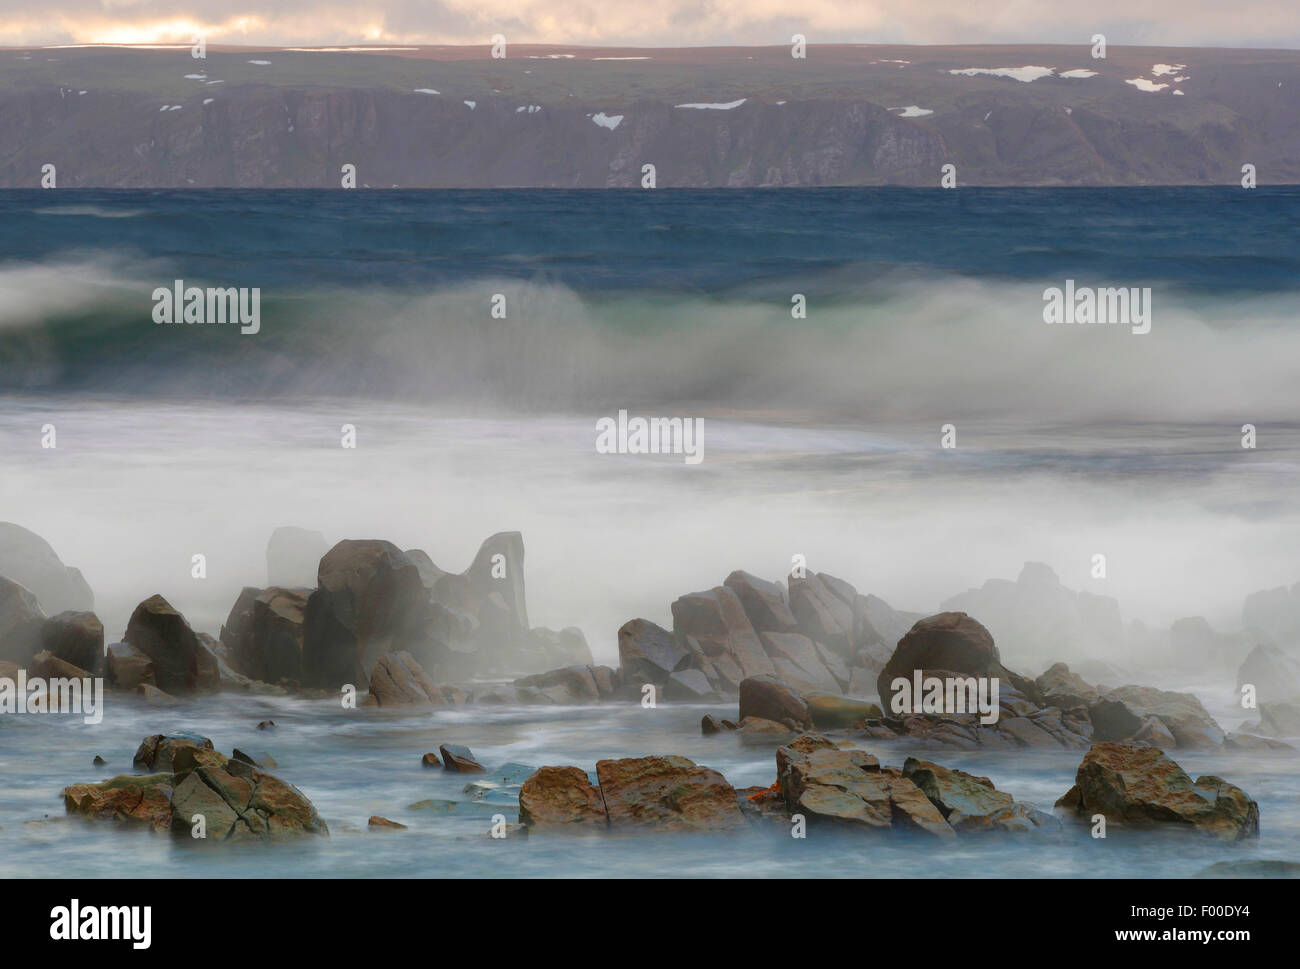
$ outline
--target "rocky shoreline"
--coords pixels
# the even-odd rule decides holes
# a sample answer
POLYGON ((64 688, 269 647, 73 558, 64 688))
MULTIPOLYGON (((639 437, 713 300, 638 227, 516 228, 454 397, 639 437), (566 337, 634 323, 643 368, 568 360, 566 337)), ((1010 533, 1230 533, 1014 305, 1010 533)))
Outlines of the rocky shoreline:
MULTIPOLYGON (((831 574, 797 574, 783 586, 738 570, 712 590, 682 596, 672 604, 673 628, 634 618, 618 630, 619 667, 596 665, 581 631, 529 627, 524 590, 522 537, 516 532, 491 536, 465 572, 443 571, 424 552, 377 540, 344 540, 327 549, 321 536, 299 530, 277 531, 268 551, 270 574, 284 583, 242 590, 217 638, 198 631, 162 596, 150 596, 134 610, 122 640, 107 645, 83 581, 33 534, 6 524, 0 535, 11 540, 1 560, 17 578, 0 577, 0 676, 103 677, 112 690, 165 706, 221 692, 340 700, 344 709, 684 703, 735 707, 702 716, 701 733, 772 747, 777 775, 772 786, 735 789, 721 773, 676 754, 599 760, 592 775, 581 767, 507 764, 488 772, 468 748, 448 744, 424 757, 426 767, 481 776, 465 788, 472 800, 500 808, 495 838, 561 831, 733 832, 754 827, 801 830, 807 825, 900 832, 944 840, 993 833, 1064 837, 1072 825, 1195 830, 1231 842, 1259 836, 1259 807, 1247 793, 1220 777, 1187 775, 1164 751, 1294 751, 1275 737, 1224 731, 1194 695, 1135 685, 1094 686, 1060 662, 1033 679, 1006 667, 988 629, 964 611, 906 615, 831 574), (1074 785, 1047 811, 996 789, 988 779, 910 755, 898 767, 881 764, 895 741, 914 749, 1016 751, 1036 748, 1083 751, 1074 785), (898 709, 893 684, 912 677, 973 684, 984 678, 1000 685, 989 710, 898 709), (46 617, 43 602, 73 606, 46 617), (299 584, 315 561, 314 585, 299 584)), ((270 773, 271 755, 221 754, 199 734, 157 734, 144 739, 132 760, 136 773, 63 789, 68 815, 194 837, 218 843, 329 835, 308 795, 270 773)), ((376 815, 367 822, 371 831, 398 831, 405 826, 376 815)), ((1257 650, 1251 662, 1277 659, 1257 650)))

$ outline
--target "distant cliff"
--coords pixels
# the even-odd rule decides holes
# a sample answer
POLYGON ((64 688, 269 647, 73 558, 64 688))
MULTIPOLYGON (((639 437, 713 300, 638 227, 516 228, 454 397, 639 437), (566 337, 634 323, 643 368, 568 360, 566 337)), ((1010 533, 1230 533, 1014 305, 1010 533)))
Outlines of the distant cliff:
POLYGON ((1259 184, 1300 183, 1300 52, 1114 48, 1101 60, 1082 47, 810 48, 807 62, 792 59, 787 48, 656 51, 618 55, 585 49, 513 48, 509 59, 492 61, 484 50, 424 49, 415 55, 215 49, 198 61, 185 50, 0 50, 0 187, 39 187, 43 165, 54 165, 57 187, 340 187, 343 165, 355 165, 357 187, 637 187, 645 164, 653 164, 659 188, 899 184, 937 186, 942 165, 954 164, 958 185, 1237 184, 1244 164, 1255 165, 1259 184))

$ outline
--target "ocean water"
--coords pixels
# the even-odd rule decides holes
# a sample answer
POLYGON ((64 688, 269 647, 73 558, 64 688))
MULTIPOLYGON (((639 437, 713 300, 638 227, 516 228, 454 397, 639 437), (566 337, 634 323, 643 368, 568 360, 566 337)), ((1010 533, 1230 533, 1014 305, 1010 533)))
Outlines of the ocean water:
MULTIPOLYGON (((1071 587, 1118 597, 1124 618, 1159 628, 1190 614, 1235 632, 1245 594, 1300 580, 1300 516, 1294 486, 1300 463, 1299 189, 853 190, 697 192, 0 192, 0 518, 32 528, 87 577, 111 642, 138 601, 161 592, 201 630, 216 634, 241 586, 265 584, 265 542, 276 525, 424 548, 442 568, 462 570, 490 532, 523 531, 530 617, 535 625, 582 627, 599 662, 616 663, 616 628, 638 615, 666 625, 674 597, 717 584, 735 568, 778 579, 796 554, 903 609, 931 613, 944 598, 1043 560, 1071 587), (639 415, 703 417, 705 459, 597 454, 595 422, 623 408, 639 415), (1043 290, 1077 284, 1151 288, 1151 333, 1120 326, 1046 326, 1043 290), (174 284, 260 288, 261 328, 152 323, 152 292, 174 284), (208 556, 208 578, 190 578, 194 553, 208 556), (1258 448, 1241 448, 1242 424, 1257 425, 1258 448), (340 448, 341 425, 357 427, 358 448, 340 448), (1107 554, 1108 578, 1091 577, 1094 553, 1107 554), (946 423, 956 425, 957 449, 938 446, 946 423), (40 448, 44 425, 57 427, 57 449, 40 448), (806 318, 791 316, 793 295, 806 297, 806 318), (505 296, 505 319, 490 314, 494 294, 505 296)), ((1186 874, 1225 857, 1296 857, 1298 764, 1289 755, 1176 755, 1189 773, 1220 773, 1261 802, 1262 839, 1248 846, 1068 836, 1052 846, 967 843, 954 850, 834 837, 490 843, 483 816, 425 818, 405 806, 427 797, 456 797, 463 781, 419 768, 419 754, 444 742, 466 742, 486 763, 579 764, 609 756, 679 752, 723 771, 737 786, 772 782, 773 751, 697 734, 702 709, 621 707, 344 714, 328 704, 221 696, 168 710, 114 697, 99 728, 54 718, 0 718, 0 874, 36 874, 55 861, 105 874, 1063 874, 1186 874), (329 843, 217 852, 59 822, 61 787, 93 778, 96 752, 124 771, 143 735, 188 726, 218 744, 269 750, 331 825, 329 843), (413 825, 389 840, 363 830, 372 812, 413 825), (269 714, 282 726, 271 735, 252 728, 269 714)), ((1080 754, 939 754, 934 759, 986 775, 1018 797, 1047 807, 1069 787, 1080 754)), ((1195 691, 1229 730, 1241 724, 1231 669, 1156 669, 1141 681, 1195 691)), ((1008 661, 1031 675, 1059 657, 1047 642, 1008 661)), ((1098 658, 1144 668, 1119 642, 1098 658)), ((904 748, 875 752, 901 764, 904 748)))

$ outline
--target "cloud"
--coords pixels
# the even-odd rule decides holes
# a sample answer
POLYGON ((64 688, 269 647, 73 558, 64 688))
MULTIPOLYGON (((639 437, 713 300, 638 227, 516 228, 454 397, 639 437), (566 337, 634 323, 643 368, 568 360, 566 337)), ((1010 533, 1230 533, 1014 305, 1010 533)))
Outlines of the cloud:
POLYGON ((1219 0, 1154 0, 1138 6, 1129 0, 1101 0, 1087 5, 1065 6, 1051 0, 1016 0, 954 4, 941 0, 803 0, 793 16, 788 0, 664 0, 653 5, 634 0, 371 0, 236 0, 234 6, 223 0, 47 0, 37 8, 27 0, 0 0, 0 44, 189 42, 199 32, 211 43, 282 45, 373 43, 414 44, 486 44, 495 32, 515 43, 650 46, 768 45, 788 43, 792 33, 804 33, 811 43, 981 44, 1004 43, 1053 43, 1087 45, 1093 33, 1104 33, 1113 45, 1300 47, 1300 8, 1267 0, 1243 0, 1226 9, 1219 0))

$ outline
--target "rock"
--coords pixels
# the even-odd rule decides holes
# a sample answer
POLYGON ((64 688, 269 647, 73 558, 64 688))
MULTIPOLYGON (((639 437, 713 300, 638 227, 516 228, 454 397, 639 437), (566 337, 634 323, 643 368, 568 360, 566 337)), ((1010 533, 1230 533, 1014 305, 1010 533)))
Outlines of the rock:
POLYGON ((1244 602, 1242 618, 1245 628, 1253 641, 1260 644, 1287 648, 1291 648, 1300 642, 1300 583, 1290 588, 1281 587, 1249 594, 1244 602))
POLYGON ((276 760, 269 754, 265 752, 259 752, 254 754, 250 754, 237 748, 232 751, 231 760, 243 762, 257 767, 269 769, 277 766, 276 760))
POLYGON ((380 657, 388 653, 406 651, 420 657, 416 646, 425 644, 429 602, 415 562, 389 542, 375 540, 344 540, 335 545, 320 561, 316 590, 309 596, 305 610, 302 659, 304 683, 333 691, 348 683, 367 688, 368 675, 380 657))
POLYGON ((909 757, 903 765, 903 775, 913 781, 939 811, 952 828, 960 833, 995 829, 994 817, 1015 803, 1011 795, 996 790, 988 778, 975 776, 959 770, 946 768, 931 762, 909 757))
POLYGON ((765 581, 744 571, 734 571, 723 582, 738 598, 746 615, 754 629, 760 633, 793 633, 797 627, 797 622, 787 602, 783 588, 779 583, 765 581))
POLYGON ((1147 716, 1143 722, 1142 726, 1133 734, 1130 742, 1137 745, 1151 746, 1161 748, 1171 748, 1177 745, 1176 739, 1160 719, 1154 716, 1147 716))
POLYGON ((809 692, 801 695, 801 699, 805 702, 813 726, 819 729, 832 729, 849 727, 863 720, 880 719, 883 715, 879 706, 873 703, 825 692, 809 692))
POLYGON ((107 766, 107 761, 97 754, 92 762, 94 766, 107 766))
POLYGON ((774 676, 766 675, 747 678, 740 683, 739 696, 739 715, 742 721, 749 717, 756 717, 784 724, 796 730, 812 727, 812 720, 806 703, 790 686, 774 676))
POLYGON ((92 821, 109 821, 128 826, 145 827, 159 834, 170 830, 172 823, 172 774, 166 773, 147 775, 121 775, 100 784, 72 784, 61 792, 67 813, 81 816, 92 821))
MULTIPOLYGON (((775 666, 777 676, 801 693, 816 691, 836 692, 841 689, 840 682, 831 672, 816 644, 804 635, 793 633, 765 633, 760 633, 760 641, 775 666)), ((835 662, 842 667, 843 663, 836 657, 835 662)), ((835 656, 827 650, 827 655, 835 656)))
POLYGON ((105 668, 108 685, 120 690, 133 691, 140 685, 156 685, 156 679, 152 661, 140 651, 125 643, 116 643, 107 647, 105 668))
POLYGON ((372 830, 386 831, 389 830, 406 830, 409 828, 405 825, 380 816, 371 816, 368 820, 368 828, 372 830))
POLYGON ((1130 685, 1111 690, 1105 694, 1105 699, 1122 702, 1141 720, 1154 716, 1161 720, 1175 739, 1179 747, 1202 749, 1212 749, 1223 745, 1224 733, 1197 698, 1191 694, 1130 685))
POLYGON ((266 720, 258 723, 257 725, 257 729, 262 730, 275 728, 277 724, 272 720, 266 720))
POLYGON ((618 633, 619 657, 623 680, 627 683, 639 685, 649 683, 661 686, 665 684, 669 675, 680 668, 685 668, 691 655, 676 643, 672 634, 661 627, 645 619, 635 619, 623 624, 618 633))
POLYGON ((136 686, 134 693, 152 703, 164 705, 172 705, 179 702, 176 698, 152 685, 147 683, 141 683, 136 686))
POLYGON ((436 753, 428 752, 423 755, 421 761, 422 765, 427 768, 442 767, 441 761, 436 753))
POLYGON ((462 745, 446 744, 439 746, 444 768, 449 771, 468 773, 484 772, 485 768, 475 759, 470 749, 462 745))
POLYGON ((586 773, 577 767, 563 766, 541 768, 524 781, 519 794, 519 822, 531 828, 557 829, 604 828, 608 824, 602 792, 591 783, 586 773))
POLYGON ((736 594, 724 585, 709 591, 685 595, 673 602, 671 609, 674 621, 674 634, 679 642, 690 648, 708 675, 710 666, 716 673, 720 683, 730 690, 738 687, 741 679, 775 672, 775 667, 767 655, 736 594))
POLYGON ((796 619, 798 632, 810 639, 823 644, 845 659, 851 657, 856 650, 855 621, 854 604, 838 597, 821 577, 813 574, 802 578, 790 577, 788 581, 790 608, 796 619))
POLYGON ((270 683, 286 680, 296 683, 303 682, 304 620, 310 589, 273 587, 260 590, 248 586, 243 589, 221 630, 220 641, 226 648, 231 667, 237 672, 252 679, 270 683))
POLYGON ((866 623, 880 635, 880 645, 885 647, 882 663, 888 660, 897 644, 916 622, 925 617, 921 614, 896 610, 879 597, 870 594, 859 597, 857 607, 866 623))
POLYGON ((281 526, 272 532, 266 548, 267 576, 267 586, 290 588, 314 587, 320 561, 328 552, 329 546, 323 534, 317 531, 293 526, 281 526))
POLYGON ((1273 702, 1260 705, 1260 732, 1277 737, 1291 737, 1300 736, 1300 702, 1273 702))
POLYGON ((1257 703, 1283 702, 1300 699, 1300 659, 1276 646, 1262 644, 1255 647, 1247 656, 1238 670, 1237 685, 1239 693, 1242 686, 1249 684, 1255 687, 1257 703))
MULTIPOLYGON (((496 533, 484 541, 471 565, 465 574, 472 594, 484 600, 494 595, 498 596, 503 606, 503 621, 499 633, 502 641, 487 644, 488 650, 508 655, 516 651, 529 631, 524 580, 524 546, 521 533, 515 531, 496 533)), ((591 663, 589 652, 581 659, 587 664, 591 663)))
POLYGON ((725 729, 717 718, 710 714, 707 714, 702 717, 701 724, 701 732, 703 736, 708 736, 720 733, 725 729))
POLYGON ((0 576, 0 660, 12 662, 23 668, 42 647, 42 632, 46 618, 36 597, 22 585, 0 576))
POLYGON ((812 822, 832 823, 877 830, 906 829, 945 839, 954 838, 955 834, 938 810, 912 781, 898 772, 882 770, 876 758, 863 750, 838 748, 823 736, 807 734, 777 750, 778 783, 790 815, 803 814, 812 822))
POLYGON ((790 820, 784 799, 777 784, 767 787, 752 787, 737 790, 737 801, 742 813, 751 824, 770 827, 777 825, 786 830, 790 820))
POLYGON ((1259 806, 1240 789, 1215 776, 1203 776, 1194 781, 1159 749, 1101 742, 1087 752, 1077 772, 1075 785, 1057 803, 1057 808, 1070 817, 1089 822, 1094 814, 1103 814, 1111 827, 1137 827, 1153 825, 1183 825, 1230 841, 1259 836, 1259 806))
MULTIPOLYGON (((34 596, 45 614, 51 615, 66 611, 87 612, 94 610, 93 594, 78 570, 64 565, 48 543, 38 535, 13 523, 0 522, 0 576, 22 586, 34 596)), ((0 616, 4 607, 0 606, 0 616)))
POLYGON ((682 756, 656 756, 598 761, 596 771, 611 830, 648 828, 665 832, 688 831, 719 833, 736 830, 747 825, 737 803, 735 789, 716 771, 696 764, 682 756))
POLYGON ((215 690, 218 684, 218 671, 204 662, 207 656, 189 623, 160 595, 154 595, 137 606, 129 622, 124 638, 127 643, 149 658, 153 664, 156 686, 171 693, 189 693, 198 690, 215 690))
POLYGON ((664 686, 663 695, 665 699, 672 701, 684 701, 688 702, 713 701, 720 699, 703 672, 697 669, 687 669, 670 674, 664 686))
POLYGON ((97 673, 103 668, 105 659, 105 640, 103 626, 93 612, 66 611, 46 619, 41 630, 42 649, 51 653, 56 657, 81 669, 97 673))
POLYGON ((1094 702, 1088 706, 1088 713, 1094 728, 1095 740, 1109 742, 1119 742, 1135 735, 1142 727, 1146 720, 1120 699, 1107 697, 1094 702))
POLYGON ((548 670, 573 665, 591 666, 593 662, 591 651, 583 632, 578 627, 567 627, 557 632, 544 627, 536 627, 528 631, 526 652, 540 654, 540 670, 548 670))
POLYGON ((743 738, 751 738, 761 742, 773 738, 781 740, 799 731, 785 723, 781 723, 757 716, 750 716, 742 718, 736 728, 741 733, 743 738))
POLYGON ((1063 710, 1081 706, 1086 707, 1100 699, 1098 691, 1070 669, 1065 663, 1059 662, 1054 664, 1036 679, 1035 683, 1044 704, 1058 707, 1063 710))
POLYGON ((139 746, 133 758, 133 766, 155 772, 163 772, 172 773, 175 769, 175 759, 178 752, 184 749, 202 752, 199 756, 203 757, 210 753, 215 756, 208 762, 216 763, 222 755, 216 754, 211 739, 192 733, 157 734, 146 737, 139 746))
POLYGON ((222 764, 188 763, 194 752, 180 751, 176 758, 175 788, 172 796, 173 832, 187 837, 192 828, 194 815, 202 813, 206 822, 209 842, 252 840, 280 840, 312 834, 328 836, 328 830, 311 803, 296 787, 241 761, 229 761, 222 764))
POLYGON ((386 654, 378 660, 369 677, 369 692, 379 707, 408 706, 444 706, 446 702, 441 690, 431 682, 423 669, 408 652, 386 654))
POLYGON ((600 691, 589 665, 576 665, 524 677, 514 681, 515 687, 532 687, 543 691, 556 686, 562 688, 567 703, 591 703, 600 700, 600 691))
POLYGON ((877 679, 878 694, 883 702, 891 695, 890 685, 897 676, 911 680, 915 670, 942 670, 969 677, 997 678, 1007 682, 1031 701, 1039 701, 1037 689, 1033 682, 1005 668, 993 639, 985 627, 963 612, 946 612, 918 621, 899 643, 894 653, 877 679))
POLYGON ((1288 744, 1276 739, 1263 737, 1245 733, 1231 733, 1226 735, 1224 745, 1226 749, 1248 751, 1285 751, 1289 753, 1294 752, 1295 748, 1288 744))
POLYGON ((83 680, 88 678, 92 675, 86 670, 77 667, 55 656, 48 651, 42 651, 32 658, 27 668, 29 677, 51 680, 58 679, 74 679, 83 680))

